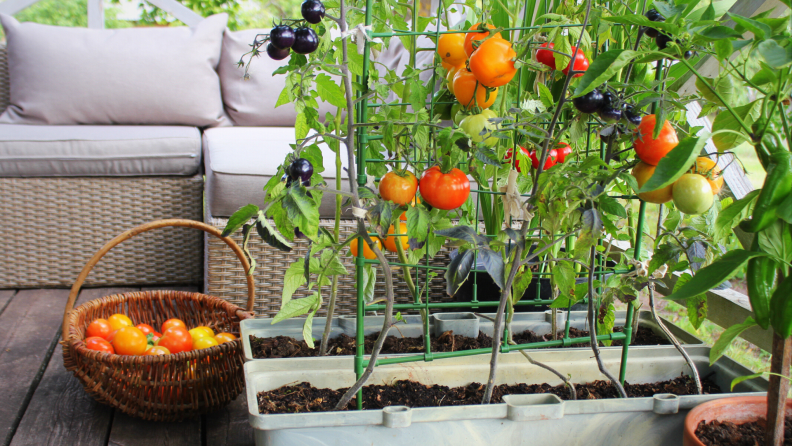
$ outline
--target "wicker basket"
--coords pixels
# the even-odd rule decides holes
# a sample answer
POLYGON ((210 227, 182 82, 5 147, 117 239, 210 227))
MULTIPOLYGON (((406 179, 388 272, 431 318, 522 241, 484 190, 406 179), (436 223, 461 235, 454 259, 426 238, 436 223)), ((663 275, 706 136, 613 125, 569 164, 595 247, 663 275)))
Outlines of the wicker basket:
MULTIPOLYGON (((200 229, 220 239, 220 231, 201 222, 186 220, 161 220, 139 226, 116 237, 109 242, 88 261, 71 290, 64 314, 62 341, 65 367, 79 379, 88 393, 98 401, 116 408, 129 415, 153 421, 175 421, 221 408, 244 390, 242 344, 240 339, 206 349, 161 356, 124 356, 89 350, 83 341, 87 325, 97 318, 106 318, 115 313, 127 314, 134 323, 146 323, 157 326, 169 318, 180 318, 190 327, 208 326, 220 332, 230 332, 239 337, 239 321, 250 317, 255 297, 252 277, 248 278, 247 312, 222 299, 198 293, 178 291, 148 291, 117 294, 94 300, 73 308, 80 289, 91 269, 111 248, 140 233, 162 227, 176 226, 200 229)), ((221 238, 233 251, 246 270, 248 264, 239 246, 229 238, 221 238)), ((174 257, 173 262, 183 261, 174 257)))

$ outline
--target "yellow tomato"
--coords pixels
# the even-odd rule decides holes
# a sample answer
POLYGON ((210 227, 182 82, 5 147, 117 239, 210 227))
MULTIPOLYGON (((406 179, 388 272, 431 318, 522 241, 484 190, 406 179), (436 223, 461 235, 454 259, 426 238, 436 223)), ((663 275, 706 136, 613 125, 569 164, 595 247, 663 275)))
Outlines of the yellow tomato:
POLYGON ((196 340, 200 338, 209 337, 213 337, 205 330, 201 327, 197 327, 192 329, 191 330, 190 328, 189 333, 193 340, 196 340))
POLYGON ((456 66, 465 62, 468 56, 465 51, 465 34, 461 33, 452 33, 448 34, 444 34, 439 37, 437 45, 437 51, 444 63, 456 66))
POLYGON ((207 326, 200 326, 195 328, 202 329, 208 333, 210 335, 208 336, 214 337, 215 335, 214 331, 209 327, 207 326))
POLYGON ((128 316, 121 314, 114 314, 107 319, 107 320, 111 327, 112 331, 118 330, 123 327, 133 326, 132 322, 128 316))
POLYGON ((193 350, 205 349, 208 348, 219 345, 219 342, 215 338, 211 337, 203 337, 194 339, 193 344, 193 350))
POLYGON ((170 354, 170 352, 166 347, 162 346, 153 346, 148 349, 144 354, 145 355, 157 356, 158 355, 166 355, 170 354))
POLYGON ((225 333, 219 333, 215 336, 215 340, 217 340, 220 344, 228 342, 232 342, 237 339, 236 338, 233 334, 223 332, 225 333))

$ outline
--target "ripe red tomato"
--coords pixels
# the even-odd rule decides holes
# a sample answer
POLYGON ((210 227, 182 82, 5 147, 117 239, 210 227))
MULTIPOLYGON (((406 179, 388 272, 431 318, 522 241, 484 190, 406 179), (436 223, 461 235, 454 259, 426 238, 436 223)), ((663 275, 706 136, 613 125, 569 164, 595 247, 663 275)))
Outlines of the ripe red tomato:
POLYGON ((675 129, 671 125, 666 119, 657 139, 652 138, 657 116, 650 114, 643 117, 641 122, 635 130, 636 134, 634 145, 637 157, 642 161, 655 167, 663 157, 675 147, 679 142, 675 129))
POLYGON ((115 353, 113 346, 106 340, 101 337, 93 336, 85 339, 85 346, 89 349, 108 353, 113 354, 115 353))
POLYGON ((140 330, 146 335, 150 334, 150 333, 155 335, 155 337, 160 337, 163 335, 162 334, 158 332, 151 326, 147 324, 139 324, 135 326, 140 330))
POLYGON ((554 48, 554 43, 544 43, 540 45, 540 48, 550 48, 548 49, 539 49, 536 54, 536 58, 538 62, 543 64, 555 70, 555 63, 554 52, 549 50, 554 48))
POLYGON ((95 320, 89 324, 86 330, 86 337, 99 337, 105 340, 111 334, 113 330, 108 321, 104 319, 100 318, 95 320))
MULTIPOLYGON (((512 156, 513 152, 512 149, 508 149, 508 150, 504 158, 506 160, 510 160, 512 156)), ((530 158, 530 152, 525 148, 520 146, 520 148, 524 155, 530 158)), ((515 167, 518 172, 521 172, 520 163, 519 159, 518 158, 515 162, 515 167)), ((537 160, 537 164, 538 166, 538 162, 537 160)))
POLYGON ((454 168, 448 173, 443 173, 438 166, 433 166, 425 171, 420 181, 419 187, 422 196, 427 203, 433 207, 444 210, 450 210, 455 209, 465 203, 470 193, 470 183, 466 176, 461 170, 454 168))
POLYGON ((175 318, 173 318, 166 320, 162 325, 161 333, 162 331, 163 335, 169 328, 176 327, 181 327, 186 329, 187 328, 185 323, 179 319, 175 318))
MULTIPOLYGON (((585 72, 589 66, 589 61, 581 49, 576 52, 576 47, 572 46, 571 53, 574 57, 574 64, 570 63, 562 70, 563 75, 567 75, 571 65, 574 71, 581 71, 585 72)), ((578 73, 573 75, 575 78, 583 76, 583 73, 578 73)))
POLYGON ((415 196, 418 185, 417 179, 413 173, 408 171, 392 171, 385 174, 380 181, 379 190, 381 197, 385 200, 392 201, 397 204, 404 205, 411 202, 415 196))
POLYGON ((119 355, 141 355, 147 350, 147 339, 145 334, 136 327, 121 327, 115 336, 112 343, 115 350, 119 355))
POLYGON ((572 149, 567 142, 560 142, 556 145, 557 157, 557 163, 564 163, 567 156, 572 153, 572 149))
MULTIPOLYGON (((548 155, 543 168, 543 172, 549 169, 557 164, 557 157, 558 155, 556 149, 552 149, 548 151, 548 155)), ((540 160, 539 159, 539 155, 536 150, 532 150, 529 154, 532 164, 533 169, 538 169, 540 160)))
POLYGON ((165 330, 165 331, 157 343, 158 346, 162 346, 168 349, 172 353, 178 353, 192 350, 192 345, 193 341, 191 336, 187 329, 183 327, 175 326, 165 330))

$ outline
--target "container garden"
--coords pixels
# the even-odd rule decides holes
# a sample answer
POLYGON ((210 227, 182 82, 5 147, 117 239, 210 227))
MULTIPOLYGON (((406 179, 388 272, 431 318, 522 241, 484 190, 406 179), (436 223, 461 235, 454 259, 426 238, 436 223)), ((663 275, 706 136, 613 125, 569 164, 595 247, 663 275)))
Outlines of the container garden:
MULTIPOLYGON (((272 326, 270 318, 247 319, 241 322, 241 337, 246 361, 260 360, 275 361, 282 359, 257 359, 253 357, 250 341, 250 335, 262 338, 270 338, 278 336, 288 336, 300 341, 302 337, 302 327, 305 319, 299 318, 288 319, 272 326)), ((539 335, 547 335, 551 333, 552 317, 550 310, 542 313, 516 313, 512 322, 512 328, 515 334, 530 330, 539 335)), ((394 336, 418 337, 423 335, 422 318, 417 315, 404 315, 404 322, 391 329, 390 334, 394 336)), ((356 321, 354 317, 342 316, 333 319, 330 337, 332 339, 343 333, 351 337, 355 336, 356 321)), ((664 323, 679 341, 686 346, 703 345, 703 341, 665 320, 664 323)), ((649 312, 638 312, 639 329, 648 329, 655 333, 662 335, 661 331, 649 312)), ((381 331, 383 316, 365 316, 364 334, 368 335, 381 331)), ((585 311, 571 311, 569 315, 571 328, 586 330, 588 326, 585 311)), ((485 318, 478 318, 478 330, 490 337, 493 333, 493 323, 485 318)), ((443 333, 437 330, 437 315, 441 320, 455 313, 439 313, 430 318, 430 331, 433 337, 443 333)), ((340 356, 327 356, 323 357, 288 358, 287 361, 302 360, 336 362, 340 356)), ((320 333, 325 325, 326 318, 313 318, 313 333, 320 333)), ((631 346, 631 348, 648 349, 675 350, 673 345, 661 345, 631 346)), ((567 316, 567 312, 558 312, 556 326, 563 330, 567 316)), ((623 326, 626 315, 626 311, 616 311, 616 326, 623 326)), ((469 313, 458 313, 473 316, 469 313)), ((495 315, 484 313, 491 317, 495 315)))
MULTIPOLYGON (((767 412, 767 396, 743 396, 719 399, 704 403, 696 407, 686 415, 684 426, 683 446, 702 446, 706 445, 696 436, 696 430, 700 422, 704 421, 706 423, 713 421, 730 422, 738 425, 766 418, 767 412)), ((792 399, 787 399, 786 404, 786 417, 792 416, 792 399)))
MULTIPOLYGON (((389 407, 379 410, 263 415, 259 414, 257 394, 287 385, 306 382, 316 387, 336 389, 351 386, 355 380, 349 357, 337 368, 317 367, 318 363, 307 361, 253 361, 245 364, 248 407, 257 445, 323 444, 368 445, 375 439, 377 445, 432 444, 479 445, 486 444, 516 444, 520 438, 529 438, 537 444, 579 445, 600 444, 633 446, 638 444, 679 445, 685 415, 692 408, 704 402, 724 398, 731 394, 689 396, 657 395, 651 398, 561 401, 551 395, 513 395, 500 404, 418 408, 389 407)), ((459 386, 486 381, 489 369, 487 356, 479 356, 378 366, 368 384, 390 384, 397 380, 411 379, 427 385, 459 386)), ((631 351, 627 371, 627 382, 644 383, 673 379, 688 372, 687 365, 675 351, 660 352, 655 349, 636 349, 631 351)), ((532 352, 533 357, 572 377, 574 383, 602 380, 589 350, 569 350, 547 350, 532 352)), ((518 352, 501 355, 497 383, 538 383, 561 384, 555 375, 527 363, 518 352)), ((687 349, 702 376, 710 376, 721 389, 728 389, 732 378, 751 373, 742 366, 724 357, 710 367, 708 360, 710 348, 690 345, 687 349)), ((767 387, 766 380, 753 380, 740 383, 735 390, 740 394, 757 395, 767 387)), ((621 352, 616 348, 602 351, 602 359, 611 370, 619 367, 621 352)))

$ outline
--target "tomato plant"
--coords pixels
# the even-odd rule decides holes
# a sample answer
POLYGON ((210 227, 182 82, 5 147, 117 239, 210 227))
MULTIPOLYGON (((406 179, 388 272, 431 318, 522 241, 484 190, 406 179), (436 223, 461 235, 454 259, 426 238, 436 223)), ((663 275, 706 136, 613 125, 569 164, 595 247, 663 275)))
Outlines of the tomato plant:
POLYGON ((420 181, 419 187, 421 195, 426 202, 433 207, 444 210, 450 210, 455 209, 465 203, 470 193, 470 183, 466 175, 460 170, 456 168, 451 169, 448 173, 443 173, 439 166, 433 166, 425 171, 420 181))
POLYGON ((497 97, 498 92, 497 88, 491 90, 480 84, 473 73, 462 67, 456 72, 453 83, 454 95, 458 102, 465 108, 471 108, 474 106, 484 109, 488 108, 494 104, 497 97), (474 99, 474 91, 475 93, 475 102, 474 99))
MULTIPOLYGON (((464 49, 467 55, 470 56, 476 51, 475 45, 479 43, 474 44, 474 41, 480 41, 486 39, 490 36, 491 32, 487 32, 469 33, 465 33, 464 45, 464 49)), ((491 24, 487 24, 483 28, 481 23, 476 23, 469 28, 470 31, 486 29, 491 30, 496 28, 491 24)), ((502 35, 498 32, 488 40, 502 39, 502 35)))
MULTIPOLYGON (((647 202, 659 204, 665 203, 672 200, 672 185, 667 186, 657 190, 638 194, 639 198, 647 202)), ((646 182, 654 173, 656 166, 653 166, 642 161, 640 161, 633 169, 631 173, 636 179, 638 186, 642 187, 646 182)))
POLYGON ((666 120, 663 125, 657 139, 653 138, 653 133, 656 122, 656 118, 654 114, 650 114, 643 117, 640 124, 636 130, 636 136, 634 142, 634 147, 638 158, 645 163, 656 166, 662 158, 674 148, 679 142, 676 132, 669 122, 666 120))
POLYGON ((414 199, 418 185, 418 181, 413 173, 405 170, 401 171, 395 170, 384 175, 380 181, 379 188, 380 195, 384 200, 388 200, 400 205, 404 205, 409 203, 414 199))
MULTIPOLYGON (((407 232, 407 227, 406 223, 400 223, 400 227, 399 234, 405 234, 399 236, 389 235, 384 242, 384 245, 387 250, 391 252, 397 252, 397 238, 400 240, 403 250, 408 250, 409 246, 407 232)), ((395 225, 391 225, 388 231, 389 234, 396 234, 396 230, 395 225)))
POLYGON ((486 87, 499 87, 508 84, 517 72, 514 61, 517 56, 516 52, 512 49, 511 43, 503 39, 497 39, 493 38, 483 42, 470 58, 469 64, 471 72, 480 83, 486 87))
POLYGON ((121 314, 112 314, 107 320, 112 330, 118 330, 123 327, 129 326, 133 326, 132 322, 128 316, 121 314))
MULTIPOLYGON (((513 154, 513 150, 510 148, 507 152, 504 158, 504 160, 508 161, 512 159, 511 158, 513 154)), ((525 156, 529 158, 531 157, 530 152, 529 150, 521 146, 520 145, 520 149, 525 156)), ((521 173, 520 162, 519 158, 515 162, 515 169, 519 172, 521 173)), ((538 162, 537 160, 537 164, 538 166, 538 162)))
POLYGON ((708 181, 711 187, 713 194, 717 195, 720 191, 724 183, 724 179, 721 175, 721 169, 717 166, 717 162, 708 157, 698 157, 694 166, 691 168, 690 173, 696 173, 705 177, 708 181))
POLYGON ((172 353, 178 353, 192 350, 192 345, 193 341, 189 332, 186 328, 179 326, 174 326, 169 328, 163 332, 163 336, 157 341, 157 346, 162 346, 168 349, 172 353))
POLYGON ((90 323, 86 329, 86 337, 99 337, 105 339, 114 331, 112 327, 107 320, 100 318, 90 323))
POLYGON ((491 134, 497 129, 497 125, 491 122, 490 119, 498 117, 495 112, 485 109, 482 113, 468 116, 464 118, 460 124, 461 129, 467 134, 474 143, 484 142, 488 146, 492 146, 496 144, 499 139, 491 134))
POLYGON ((130 326, 126 326, 119 329, 113 339, 112 344, 117 354, 122 355, 141 355, 146 351, 148 342, 145 334, 138 328, 130 326))
POLYGON ((440 35, 437 44, 437 52, 440 56, 442 61, 452 66, 458 66, 464 63, 468 57, 465 50, 465 34, 461 33, 449 33, 440 35))
MULTIPOLYGON (((364 258, 371 260, 376 259, 376 255, 372 249, 364 241, 363 246, 364 258)), ((358 243, 359 237, 351 242, 349 246, 351 256, 357 257, 358 253, 358 243)), ((372 237, 372 240, 377 247, 377 248, 382 249, 382 244, 379 238, 375 237, 372 237)))
POLYGON ((711 186, 705 177, 701 175, 688 173, 683 175, 674 183, 672 193, 673 197, 673 201, 678 210, 686 214, 694 215, 703 213, 710 209, 714 202, 714 196, 711 186))
POLYGON ((101 337, 97 336, 93 336, 85 339, 85 345, 87 349, 113 354, 116 352, 110 342, 101 337))

